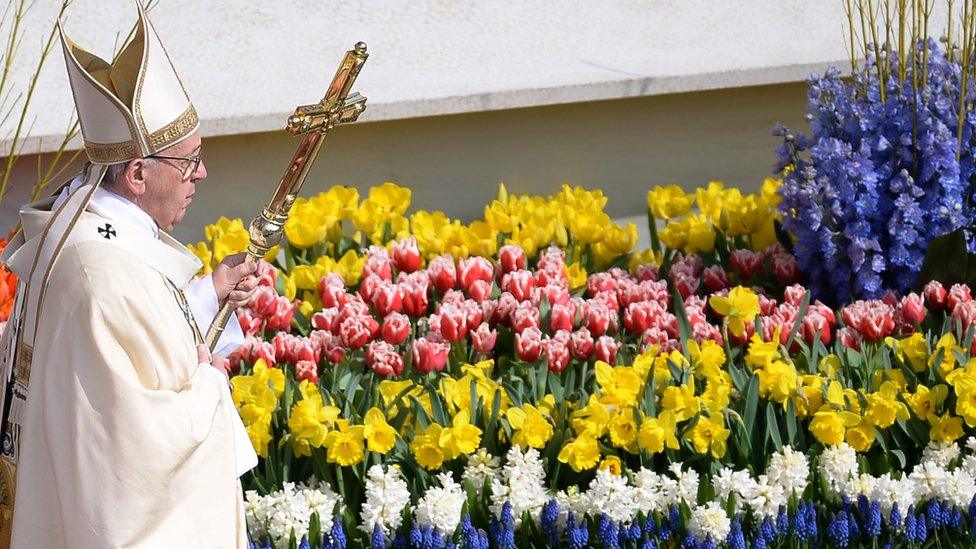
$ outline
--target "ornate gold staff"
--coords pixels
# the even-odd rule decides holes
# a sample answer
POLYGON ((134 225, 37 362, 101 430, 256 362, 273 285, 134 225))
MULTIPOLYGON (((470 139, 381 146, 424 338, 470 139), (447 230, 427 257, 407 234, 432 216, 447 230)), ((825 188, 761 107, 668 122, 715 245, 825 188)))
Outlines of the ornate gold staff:
MULTIPOLYGON (((316 104, 297 107, 293 115, 288 118, 286 129, 294 135, 304 135, 300 144, 269 203, 265 206, 261 214, 252 221, 249 230, 250 241, 247 252, 247 261, 261 259, 268 250, 280 242, 289 211, 300 190, 329 130, 337 125, 356 121, 366 107, 366 98, 358 93, 348 94, 368 56, 365 43, 358 41, 353 50, 347 51, 324 98, 316 104)), ((205 337, 205 342, 212 352, 233 312, 229 304, 225 304, 214 319, 205 337)))

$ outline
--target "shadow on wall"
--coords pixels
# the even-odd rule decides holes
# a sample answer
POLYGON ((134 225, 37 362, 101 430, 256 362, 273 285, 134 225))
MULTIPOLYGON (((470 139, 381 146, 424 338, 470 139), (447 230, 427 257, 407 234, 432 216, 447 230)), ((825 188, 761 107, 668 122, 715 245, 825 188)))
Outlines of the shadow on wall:
MULTIPOLYGON (((753 191, 772 170, 777 139, 771 136, 772 125, 780 120, 792 128, 805 129, 805 83, 795 83, 648 97, 370 123, 341 127, 331 133, 301 193, 309 196, 336 184, 356 186, 364 193, 370 186, 390 180, 413 189, 413 209, 439 209, 467 221, 481 217, 483 206, 493 197, 501 180, 514 193, 552 194, 564 183, 602 188, 609 196, 608 211, 614 218, 644 214, 646 191, 655 184, 676 183, 690 189, 716 179, 753 191)), ((203 227, 222 215, 250 220, 269 197, 298 142, 283 131, 205 139, 204 154, 210 177, 199 184, 193 205, 174 235, 186 242, 201 240, 203 227)), ((17 166, 16 183, 0 210, 0 230, 14 226, 16 206, 26 200, 37 159, 25 156, 17 166)))

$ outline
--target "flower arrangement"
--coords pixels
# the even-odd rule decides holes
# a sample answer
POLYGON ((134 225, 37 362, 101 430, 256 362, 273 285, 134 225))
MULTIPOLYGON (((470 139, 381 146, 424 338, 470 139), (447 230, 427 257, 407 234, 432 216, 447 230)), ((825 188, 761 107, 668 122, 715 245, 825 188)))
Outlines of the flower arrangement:
MULTIPOLYGON (((361 201, 354 190, 336 187, 302 203, 291 226, 299 246, 288 240, 268 254, 257 296, 238 315, 249 341, 224 364, 233 377, 233 395, 261 461, 246 479, 249 527, 256 546, 511 547, 528 545, 741 547, 790 544, 845 547, 868 543, 971 545, 975 441, 958 446, 976 425, 973 331, 976 305, 966 285, 927 284, 924 291, 830 308, 801 285, 796 259, 775 241, 779 181, 769 180, 755 196, 714 183, 689 195, 674 187, 656 187, 647 194, 653 246, 635 251, 636 229, 612 224, 601 192, 569 187, 550 197, 510 195, 503 186, 480 220, 465 224, 435 212, 408 213, 409 190, 389 183, 376 187, 361 201), (603 228, 581 238, 571 224, 581 210, 603 228)), ((241 221, 220 220, 193 249, 209 263, 246 245, 241 221)))

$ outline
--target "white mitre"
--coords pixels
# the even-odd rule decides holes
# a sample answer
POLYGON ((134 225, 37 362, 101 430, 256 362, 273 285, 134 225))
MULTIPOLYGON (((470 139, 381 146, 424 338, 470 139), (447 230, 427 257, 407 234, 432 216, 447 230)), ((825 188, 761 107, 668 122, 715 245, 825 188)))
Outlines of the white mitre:
POLYGON ((68 73, 88 157, 93 164, 114 164, 152 155, 185 139, 199 127, 198 116, 170 59, 141 4, 136 0, 139 15, 133 38, 111 64, 78 46, 65 34, 63 22, 58 23, 68 73))

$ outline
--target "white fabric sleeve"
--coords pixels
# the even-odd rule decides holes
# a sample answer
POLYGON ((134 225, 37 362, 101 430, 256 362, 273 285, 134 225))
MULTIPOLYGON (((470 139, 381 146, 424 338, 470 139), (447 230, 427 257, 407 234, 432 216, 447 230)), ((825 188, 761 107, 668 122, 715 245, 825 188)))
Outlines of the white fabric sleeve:
MULTIPOLYGON (((202 333, 206 333, 218 311, 218 305, 216 292, 211 275, 194 278, 187 285, 184 292, 194 317, 202 333)), ((214 353, 226 357, 243 344, 245 340, 243 332, 236 315, 231 314, 223 333, 218 341, 214 353)))
POLYGON ((235 452, 236 473, 238 478, 258 465, 258 457, 241 418, 234 404, 225 376, 210 363, 199 363, 198 368, 198 373, 216 380, 221 389, 221 401, 218 413, 223 413, 232 427, 233 440, 235 452))

